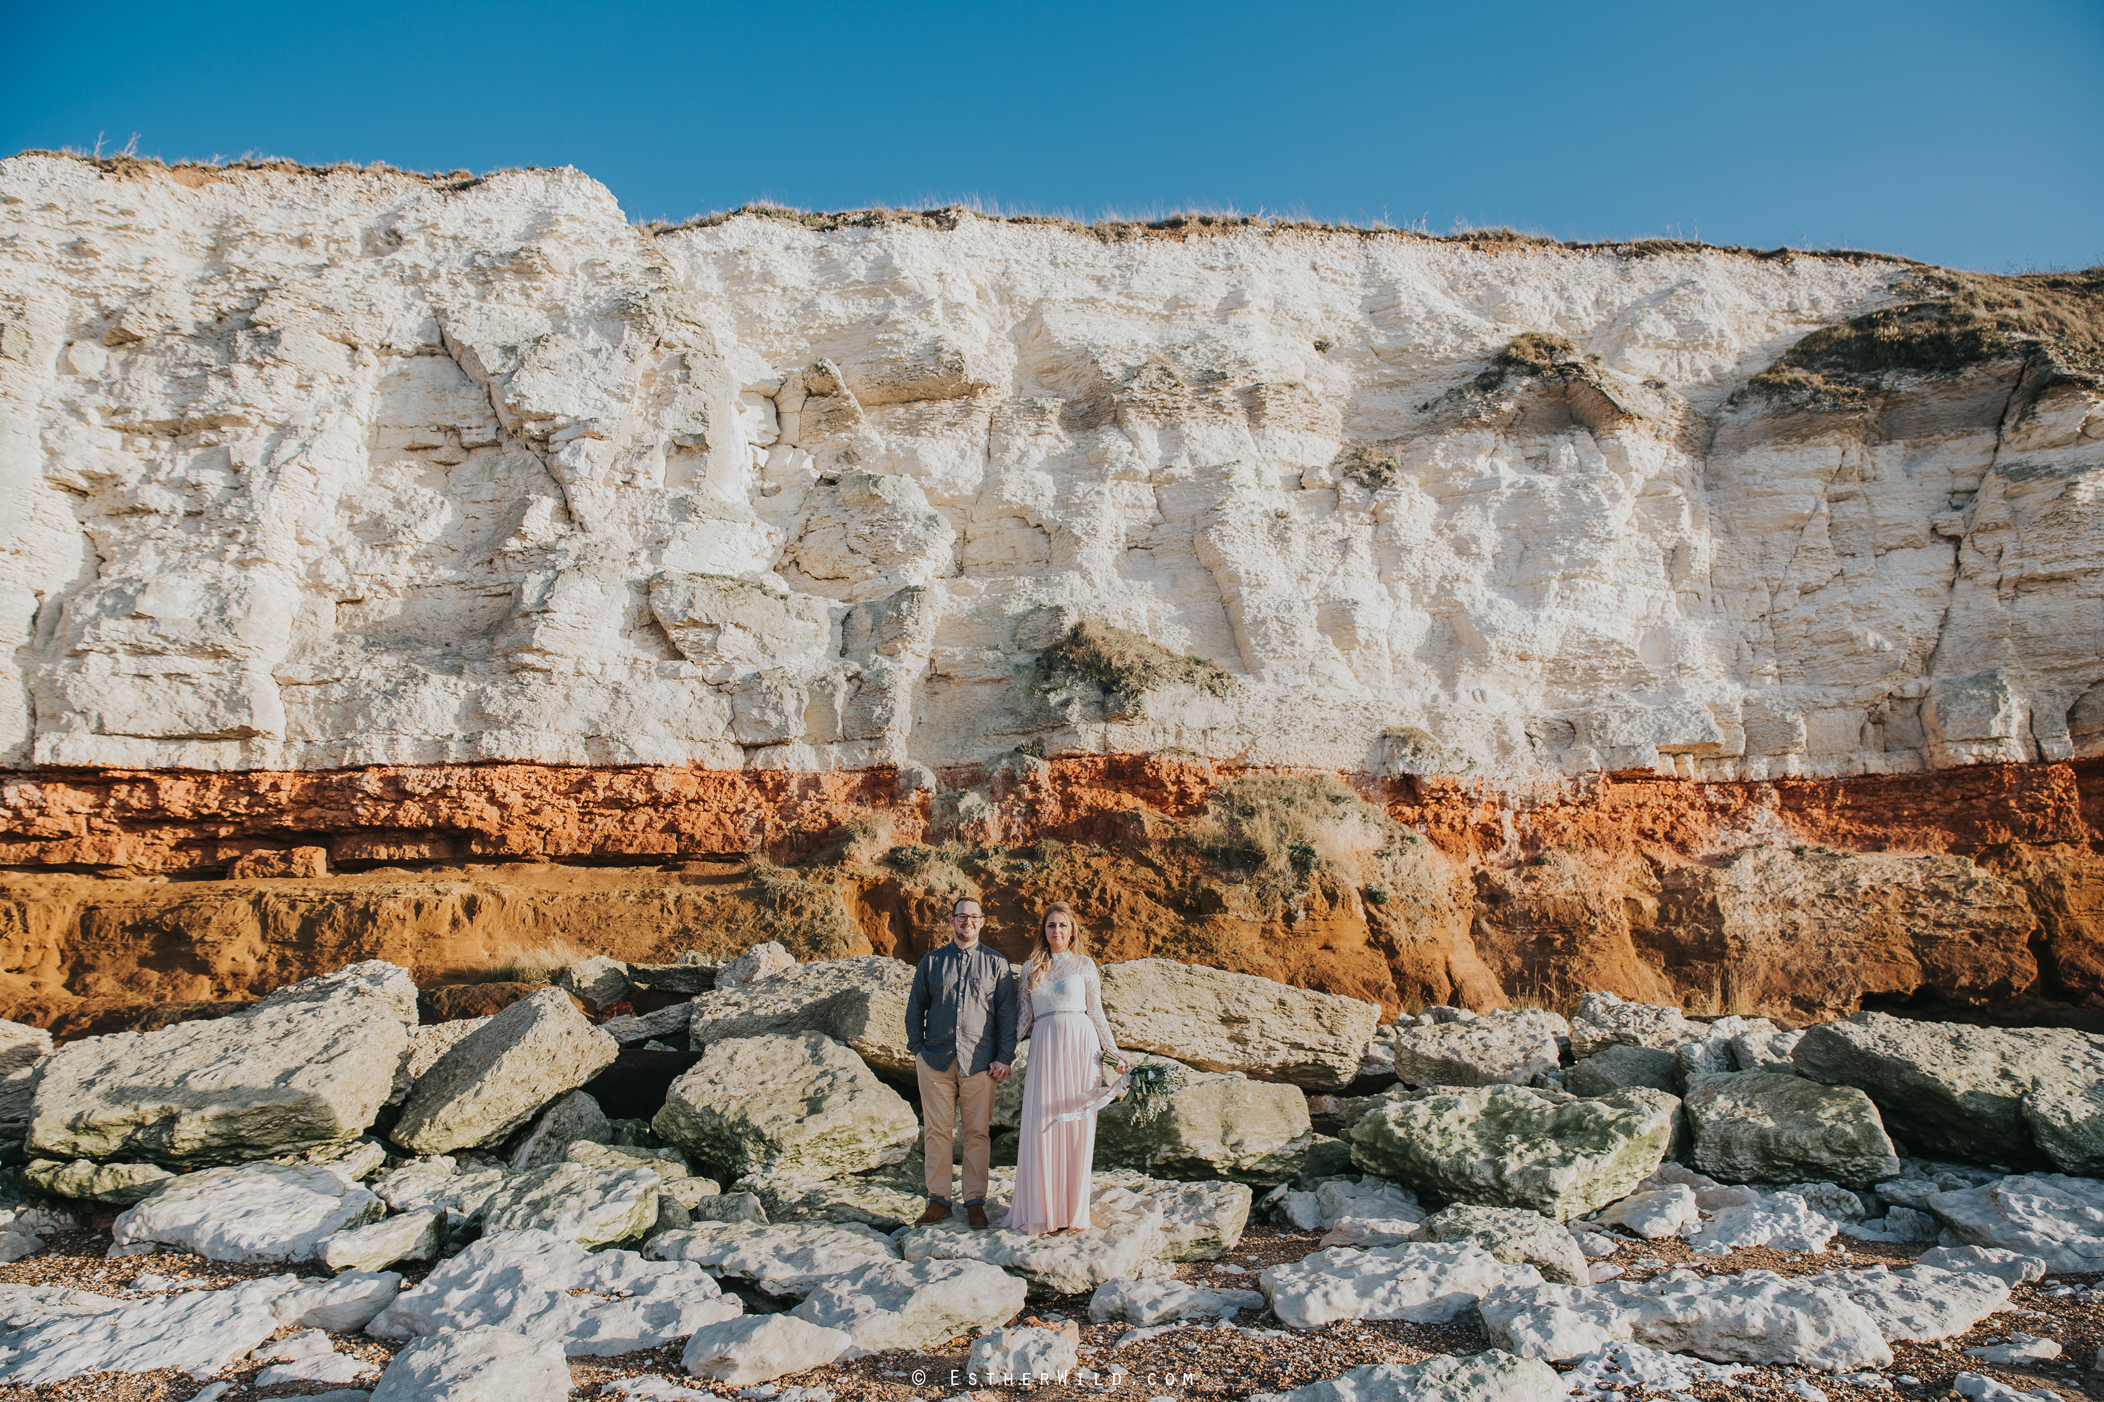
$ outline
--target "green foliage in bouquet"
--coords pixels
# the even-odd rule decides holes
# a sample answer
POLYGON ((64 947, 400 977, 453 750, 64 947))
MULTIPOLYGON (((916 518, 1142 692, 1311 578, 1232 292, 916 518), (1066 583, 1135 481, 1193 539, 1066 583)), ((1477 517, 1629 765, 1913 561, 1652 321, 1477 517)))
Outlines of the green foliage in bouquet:
MULTIPOLYGON (((1174 1095, 1186 1087, 1188 1083, 1182 1067, 1168 1062, 1141 1062, 1133 1065, 1127 1090, 1123 1097, 1131 1106, 1133 1118, 1136 1122, 1147 1123, 1160 1116, 1167 1108, 1174 1095)), ((1105 1052, 1103 1059, 1105 1065, 1115 1065, 1118 1056, 1105 1052)))

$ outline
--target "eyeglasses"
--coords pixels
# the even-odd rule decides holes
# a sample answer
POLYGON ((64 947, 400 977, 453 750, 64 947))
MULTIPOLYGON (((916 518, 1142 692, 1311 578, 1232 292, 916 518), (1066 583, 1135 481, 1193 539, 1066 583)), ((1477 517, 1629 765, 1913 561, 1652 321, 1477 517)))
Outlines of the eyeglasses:
POLYGON ((953 913, 952 917, 953 921, 961 921, 967 923, 983 923, 985 917, 981 914, 965 914, 953 913))

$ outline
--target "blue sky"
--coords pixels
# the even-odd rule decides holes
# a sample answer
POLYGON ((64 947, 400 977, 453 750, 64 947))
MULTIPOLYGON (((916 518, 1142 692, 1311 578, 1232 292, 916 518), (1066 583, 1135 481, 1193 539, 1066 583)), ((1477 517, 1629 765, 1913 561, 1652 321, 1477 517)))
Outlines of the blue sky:
POLYGON ((1202 207, 1429 227, 1500 223, 1569 240, 1674 235, 1742 245, 1852 246, 1993 272, 2104 263, 2104 0, 1696 3, 1219 3, 558 5, 512 4, 14 6, 0 109, 0 150, 126 145, 171 161, 260 153, 315 163, 378 160, 418 170, 573 164, 609 185, 632 218, 685 216, 764 198, 816 209, 976 200, 991 206, 1090 218, 1202 207))

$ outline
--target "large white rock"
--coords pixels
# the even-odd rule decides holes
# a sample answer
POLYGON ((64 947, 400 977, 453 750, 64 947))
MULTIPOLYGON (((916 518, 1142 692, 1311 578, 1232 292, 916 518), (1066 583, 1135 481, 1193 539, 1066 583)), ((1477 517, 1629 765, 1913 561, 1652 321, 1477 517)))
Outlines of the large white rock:
POLYGON ((229 1017, 182 1023, 148 1033, 121 1033, 72 1041, 36 1064, 27 1148, 31 1157, 148 1160, 180 1168, 240 1163, 347 1141, 370 1125, 389 1095, 415 1020, 415 988, 406 970, 375 960, 290 986, 229 1017))
POLYGON ((320 1353, 266 1368, 255 1377, 253 1384, 257 1389, 293 1383, 352 1384, 367 1380, 382 1372, 380 1365, 352 1356, 325 1351, 320 1353))
POLYGON ((1561 1086, 1575 1095, 1598 1095, 1629 1086, 1646 1086, 1677 1095, 1685 1086, 1683 1061, 1691 1050, 1705 1044, 1692 1043, 1682 1047, 1678 1053, 1614 1042, 1562 1072, 1561 1086))
POLYGON ((153 1194, 178 1175, 156 1165, 129 1163, 99 1163, 83 1159, 65 1165, 52 1160, 32 1160, 21 1169, 22 1182, 39 1193, 57 1197, 89 1200, 113 1206, 129 1206, 153 1194))
POLYGON ((403 1277, 395 1272, 354 1270, 327 1280, 294 1281, 275 1305, 281 1324, 340 1333, 359 1331, 397 1299, 403 1277))
MULTIPOLYGON (((1097 1189, 1123 1188, 1152 1201, 1161 1214, 1162 1258, 1171 1261, 1207 1260, 1225 1255, 1239 1244, 1247 1224, 1253 1199, 1252 1189, 1240 1183, 1168 1181, 1114 1171, 1095 1174, 1097 1189)), ((1003 1183, 1003 1197, 1012 1192, 1012 1184, 1003 1183)))
POLYGON ((965 1332, 979 1332, 1004 1323, 1024 1307, 1026 1288, 1022 1279, 981 1262, 927 1259, 873 1263, 825 1281, 789 1313, 807 1322, 849 1333, 854 1341, 849 1357, 892 1349, 927 1350, 965 1332))
POLYGON ((1621 1227, 1647 1239, 1675 1236, 1685 1226, 1700 1221, 1696 1191, 1687 1185, 1671 1184, 1662 1187, 1633 1193, 1596 1213, 1594 1219, 1603 1224, 1621 1227))
POLYGON ((510 1005, 446 1052, 412 1088, 390 1137, 417 1154, 437 1154, 500 1140, 566 1092, 581 1086, 618 1057, 618 1043, 584 1019, 567 992, 548 987, 510 1005))
POLYGON ((580 1141, 602 1143, 611 1136, 611 1126, 596 1100, 579 1089, 560 1097, 542 1112, 531 1131, 511 1158, 509 1166, 518 1172, 547 1167, 565 1160, 569 1144, 580 1141))
POLYGON ((1616 1281, 1594 1286, 1545 1285, 1494 1292, 1478 1302, 1478 1312, 1493 1343, 1516 1354, 1559 1362, 1593 1353, 1617 1341, 1634 1341, 1655 1349, 1690 1352, 1718 1362, 1789 1363, 1832 1371, 1888 1365, 1893 1357, 1874 1317, 1839 1291, 1762 1271, 1702 1279, 1686 1271, 1673 1271, 1640 1283, 1616 1281))
POLYGON ((701 1061, 673 1082, 652 1128, 702 1161, 741 1175, 752 1173, 819 1179, 900 1162, 907 1157, 921 1130, 911 1107, 846 1047, 820 1032, 742 1037, 708 1043, 701 1061))
POLYGON ((1686 1237, 1691 1250, 1699 1254, 1724 1254, 1737 1248, 1760 1247, 1796 1251, 1823 1251, 1839 1227, 1833 1220, 1811 1209, 1801 1196, 1783 1191, 1763 1199, 1758 1205, 1723 1207, 1686 1237))
POLYGON ((1207 1319, 1232 1319, 1239 1311, 1264 1309, 1268 1300, 1258 1291, 1207 1288, 1172 1279, 1125 1279, 1105 1283, 1094 1291, 1089 1302, 1089 1317, 1094 1322, 1122 1321, 1142 1327, 1171 1321, 1207 1319))
POLYGON ((1349 1130, 1354 1162, 1369 1171, 1454 1202, 1529 1208, 1566 1221, 1626 1195, 1659 1164, 1670 1142, 1677 1100, 1653 1089, 1631 1088, 1586 1101, 1509 1085, 1475 1090, 1386 1098, 1359 1117, 1349 1130))
POLYGON ((570 1161, 511 1177, 486 1199, 482 1210, 484 1229, 490 1232, 533 1230, 545 1231, 587 1247, 640 1238, 658 1222, 661 1179, 650 1170, 606 1170, 570 1161))
MULTIPOLYGON (((1126 1211, 1128 1198, 1145 1199, 1160 1216, 1158 1255, 1166 1261, 1215 1260, 1238 1245, 1248 1223, 1254 1197, 1251 1187, 1233 1182, 1167 1180, 1124 1169, 1103 1169, 1092 1174, 1092 1212, 1100 1208, 1115 1216, 1126 1211)), ((905 1177, 833 1180, 793 1195, 785 1191, 770 1194, 769 1201, 795 1216, 775 1214, 776 1220, 861 1221, 885 1231, 912 1224, 926 1205, 925 1189, 917 1172, 905 1177)), ((988 1207, 991 1220, 997 1225, 1006 1217, 1014 1186, 1014 1169, 998 1165, 990 1173, 988 1207)))
POLYGON ((914 1223, 927 1204, 924 1176, 909 1171, 918 1161, 911 1157, 903 1164, 888 1170, 805 1182, 796 1177, 757 1176, 738 1180, 743 1191, 729 1195, 755 1202, 763 1214, 757 1220, 780 1222, 857 1222, 888 1232, 914 1223))
POLYGON ((457 1228, 480 1216, 491 1198, 514 1177, 502 1169, 486 1168, 463 1171, 451 1156, 438 1155, 409 1161, 378 1177, 371 1188, 396 1214, 436 1208, 445 1212, 449 1228, 457 1228))
POLYGON ((1956 1274, 1991 1275, 2011 1286, 2038 1281, 2046 1272, 2046 1263, 2036 1256, 2002 1249, 1967 1245, 1951 1247, 1937 1246, 1917 1257, 1916 1264, 1956 1274))
POLYGON ((395 1076, 388 1099, 389 1105, 399 1105, 405 1100, 417 1081, 456 1045, 489 1021, 489 1014, 477 1017, 410 1028, 408 1054, 395 1076))
POLYGON ((254 1163, 240 1168, 215 1168, 176 1177, 157 1194, 120 1214, 111 1227, 114 1246, 154 1243, 179 1247, 210 1259, 234 1262, 298 1262, 316 1259, 328 1239, 379 1218, 385 1210, 381 1198, 328 1167, 306 1168, 254 1163))
POLYGON ((630 1251, 588 1252, 574 1243, 537 1230, 488 1235, 432 1270, 418 1286, 403 1293, 364 1327, 376 1338, 405 1339, 462 1330, 493 1328, 551 1342, 574 1356, 623 1354, 672 1342, 705 1325, 739 1316, 743 1309, 736 1297, 725 1295, 707 1273, 690 1264, 648 1261, 630 1251))
POLYGON ((1982 1145, 1996 1145, 1995 1153, 2017 1163, 2035 1162, 2039 1152, 2070 1173, 2104 1168, 2104 1105, 2093 1104, 2085 1092, 2104 1077, 2104 1044, 2087 1034, 2056 1028, 2005 1029, 1920 1021, 1865 1011, 1846 1019, 1808 1027, 1791 1054, 1799 1073, 1827 1083, 1858 1087, 1878 1105, 1887 1125, 1914 1153, 1979 1158, 1982 1145))
POLYGON ((827 1280, 863 1266, 900 1260, 900 1253, 887 1236, 859 1224, 781 1224, 697 1221, 691 1227, 657 1234, 646 1245, 646 1253, 661 1260, 691 1262, 717 1277, 746 1278, 773 1295, 805 1296, 827 1280))
POLYGON ((2008 1307, 2011 1285, 1996 1275, 1980 1272, 1953 1272, 1919 1264, 1897 1270, 1882 1266, 1828 1272, 1798 1278, 1804 1284, 1826 1286, 1848 1297, 1871 1317, 1887 1342, 1928 1342, 1964 1334, 1989 1315, 2008 1307))
POLYGON ((1567 1390, 1554 1369, 1534 1358, 1519 1358, 1495 1349, 1470 1357, 1436 1355, 1417 1365, 1385 1364, 1363 1366, 1333 1378, 1283 1392, 1251 1394, 1247 1402, 1560 1402, 1567 1390))
POLYGON ((215 1290, 194 1290, 121 1302, 78 1290, 28 1291, 16 1286, 0 1299, 0 1317, 5 1317, 7 1354, 0 1361, 0 1381, 27 1388, 104 1372, 140 1373, 175 1368, 208 1378, 271 1337, 282 1323, 277 1304, 292 1283, 288 1277, 273 1277, 215 1290))
POLYGON ((1578 1007, 1571 1020, 1569 1032, 1573 1057, 1587 1059, 1611 1045, 1625 1045, 1670 1051, 1704 1038, 1706 1029, 1689 1021, 1679 1009, 1627 1002, 1607 991, 1581 993, 1578 1007))
POLYGON ((1974 1188, 1940 1191, 1927 1195, 1923 1203, 1958 1244, 2011 1250, 2044 1260, 2048 1274, 2104 1271, 2104 1182, 2055 1174, 2009 1176, 1974 1188))
POLYGON ((415 1340, 396 1354, 370 1396, 377 1402, 513 1402, 567 1402, 571 1391, 571 1375, 561 1347, 553 1342, 497 1329, 473 1328, 415 1340))
POLYGON ((1470 1242, 1480 1247, 1505 1264, 1533 1266, 1547 1281, 1582 1285, 1587 1279, 1587 1261, 1576 1241, 1564 1225, 1527 1210, 1455 1204, 1427 1218, 1420 1224, 1417 1239, 1427 1242, 1470 1242))
POLYGON ((671 1045, 685 1037, 691 1021, 693 1009, 691 1003, 678 1003, 644 1015, 620 1015, 601 1022, 598 1026, 625 1048, 655 1040, 671 1045))
POLYGON ((327 1333, 316 1328, 298 1331, 258 1347, 250 1356, 251 1361, 269 1363, 288 1362, 323 1356, 333 1353, 333 1345, 327 1333))
POLYGON ((629 998, 631 986, 626 964, 604 955, 592 955, 559 971, 553 979, 555 985, 575 994, 596 1011, 629 998))
POLYGON ((10 1076, 15 1072, 29 1067, 53 1050, 54 1040, 48 1030, 0 1018, 0 1077, 10 1076))
POLYGON ((695 1332, 682 1354, 682 1365, 689 1373, 731 1384, 757 1384, 835 1362, 853 1345, 849 1333, 822 1327, 786 1314, 745 1317, 703 1327, 695 1332))
POLYGON ((1311 1091, 1340 1091, 1357 1077, 1361 1052, 1371 1038, 1380 1015, 1378 1006, 1343 996, 1292 988, 1269 979, 1160 959, 1143 959, 1103 966, 1101 996, 1113 1036, 1121 1047, 1168 1056, 1208 1072, 1239 1072, 1253 1079, 1288 1082, 1311 1091))
POLYGON ((771 1035, 796 1035, 817 1032, 844 1044, 878 1070, 910 1077, 914 1060, 905 1043, 905 1010, 913 969, 895 958, 861 956, 792 966, 739 986, 698 994, 691 1001, 688 1028, 692 1046, 700 1051, 725 1040, 771 1035))
MULTIPOLYGON (((767 941, 752 945, 736 958, 719 968, 714 979, 713 991, 729 992, 770 978, 794 968, 797 962, 779 942, 767 941)), ((767 652, 761 651, 754 660, 763 667, 773 660, 767 652)))
POLYGON ((271 991, 258 1000, 253 1008, 263 1009, 301 1005, 333 1005, 353 997, 374 998, 390 1009, 405 1027, 414 1027, 419 1019, 417 987, 407 969, 383 960, 368 960, 348 965, 271 991))
POLYGON ((1732 1384, 1745 1369, 1745 1365, 1713 1364, 1687 1355, 1656 1351, 1634 1342, 1618 1341, 1575 1360, 1571 1370, 1559 1375, 1559 1381, 1568 1393, 1586 1394, 1623 1393, 1639 1387, 1655 1393, 1692 1395, 1695 1383, 1732 1384))
POLYGON ((1746 1072, 1695 1076, 1683 1102, 1693 1136, 1693 1163, 1702 1171, 1727 1182, 1789 1183, 1808 1179, 1863 1185, 1890 1178, 1899 1171, 1899 1160, 1871 1098, 1855 1087, 1822 1085, 1791 1073, 1746 1072))
POLYGON ((1476 1087, 1497 1084, 1529 1084, 1535 1075, 1559 1068, 1558 1036, 1569 1032, 1568 1024, 1558 1015, 1534 1009, 1424 1026, 1399 1027, 1394 1031, 1394 1073, 1405 1083, 1418 1086, 1476 1087))
POLYGON ((404 1259, 435 1260, 445 1240, 447 1217, 443 1209, 429 1208, 402 1213, 337 1233, 321 1241, 317 1255, 330 1269, 377 1271, 404 1259))
POLYGON ((1792 1052, 1804 1034, 1801 1030, 1787 1031, 1770 1028, 1755 1028, 1735 1035, 1729 1040, 1734 1069, 1744 1072, 1777 1072, 1787 1074, 1797 1074, 1792 1052))
POLYGON ((1410 1244, 1378 1249, 1329 1248, 1290 1263, 1267 1267, 1258 1275, 1261 1287, 1278 1319, 1295 1328, 1314 1328, 1347 1319, 1397 1319, 1423 1323, 1447 1323, 1465 1315, 1483 1295, 1499 1288, 1538 1285, 1543 1277, 1531 1266, 1505 1264, 1472 1242, 1433 1245, 1410 1244))
POLYGON ((1418 1239, 1424 1235, 1422 1222, 1388 1219, 1347 1217, 1340 1220, 1320 1237, 1319 1244, 1324 1247, 1338 1246, 1383 1247, 1401 1245, 1418 1239))
MULTIPOLYGON (((905 1260, 980 1260, 1023 1277, 1037 1294, 1072 1294, 1088 1292, 1109 1281, 1136 1275, 1145 1263, 1165 1259, 1168 1247, 1161 1204, 1126 1187, 1097 1184, 1091 1196, 1091 1228, 1068 1235, 1028 1234, 999 1226, 976 1231, 960 1220, 909 1229, 898 1240, 905 1260)), ((991 1192, 987 1203, 989 1218, 997 1224, 1005 1217, 1006 1204, 991 1192)))
MULTIPOLYGON (((1297 1176, 1298 1156, 1309 1144, 1310 1124, 1306 1095, 1295 1085, 1252 1080, 1240 1073, 1214 1073, 1185 1069, 1183 1086, 1157 1112, 1142 1118, 1129 1099, 1113 1103, 1098 1114, 1094 1162, 1106 1169, 1126 1169, 1169 1179, 1228 1178, 1269 1185, 1297 1176)), ((996 1118, 1018 1123, 1023 1086, 1028 1074, 1027 1060, 1020 1075, 1003 1084, 1003 1106, 1013 1105, 1016 1114, 996 1118)), ((1132 1053, 1135 1062, 1156 1061, 1175 1066, 1168 1058, 1132 1053)))
POLYGON ((1318 1185, 1313 1191, 1288 1190, 1280 1203, 1287 1221, 1302 1231, 1324 1230, 1348 1218, 1418 1222, 1426 1215, 1415 1193, 1383 1178, 1370 1176, 1360 1180, 1336 1179, 1318 1185))

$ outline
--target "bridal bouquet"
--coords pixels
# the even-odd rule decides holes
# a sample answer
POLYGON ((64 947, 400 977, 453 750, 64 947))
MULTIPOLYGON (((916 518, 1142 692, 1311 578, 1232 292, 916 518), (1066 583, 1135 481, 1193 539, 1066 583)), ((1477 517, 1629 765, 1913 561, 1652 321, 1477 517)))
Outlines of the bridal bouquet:
MULTIPOLYGON (((1166 1110, 1173 1096, 1188 1084, 1182 1068, 1172 1063, 1151 1061, 1135 1064, 1124 1078, 1128 1086, 1127 1094, 1135 1121, 1143 1123, 1153 1120, 1166 1110)), ((1103 1059, 1106 1065, 1115 1065, 1117 1058, 1108 1052, 1103 1059)))

